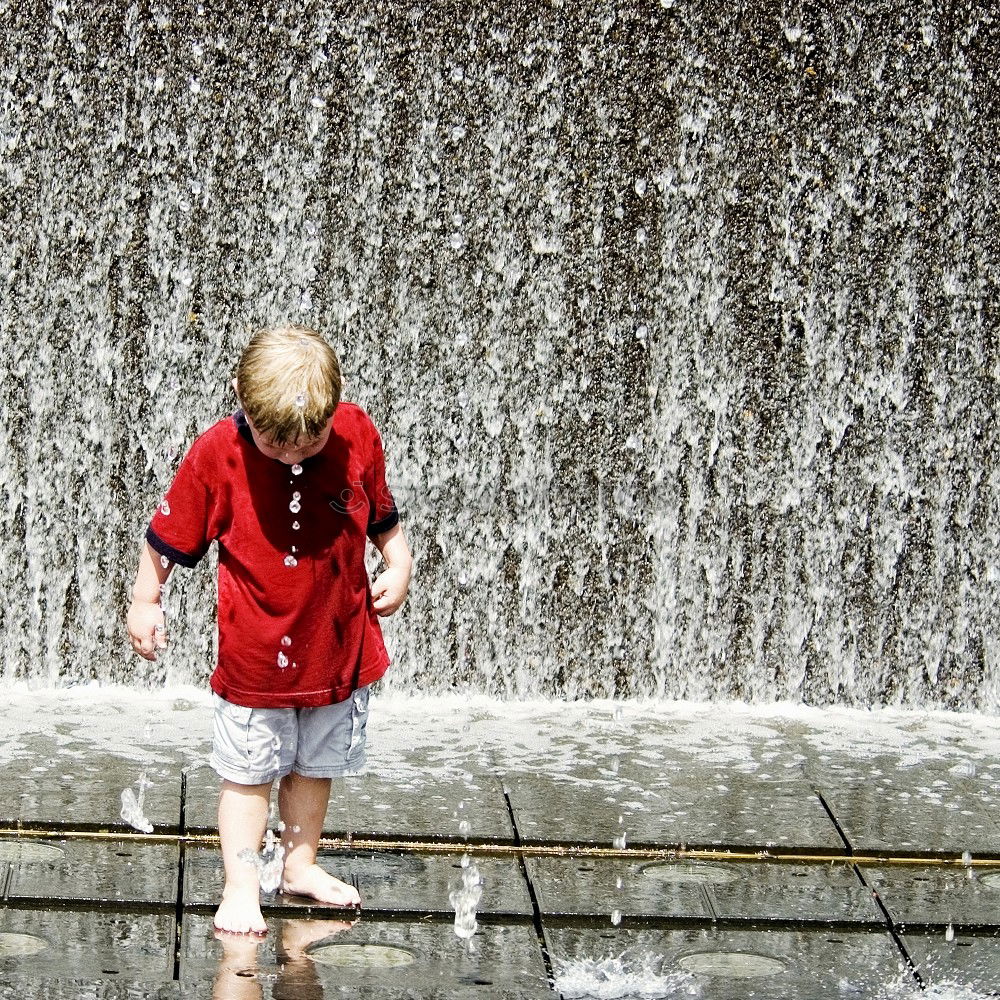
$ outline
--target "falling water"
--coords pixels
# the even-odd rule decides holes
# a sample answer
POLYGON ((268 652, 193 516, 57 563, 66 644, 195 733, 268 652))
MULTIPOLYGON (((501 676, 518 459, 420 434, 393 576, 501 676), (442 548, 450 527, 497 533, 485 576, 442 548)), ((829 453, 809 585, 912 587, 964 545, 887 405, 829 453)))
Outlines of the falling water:
POLYGON ((151 784, 145 772, 140 777, 137 784, 138 791, 134 792, 131 787, 123 789, 121 793, 121 818, 138 831, 148 834, 153 832, 154 827, 145 814, 144 807, 145 794, 151 784))
POLYGON ((385 625, 396 687, 469 687, 502 695, 727 697, 997 708, 998 388, 995 99, 1000 26, 992 7, 928 0, 822 5, 605 0, 466 6, 436 0, 366 7, 296 0, 251 11, 210 4, 0 4, 0 358, 0 578, 3 676, 60 684, 90 679, 202 683, 213 662, 212 567, 174 574, 168 652, 151 665, 130 655, 121 622, 143 528, 194 435, 235 406, 228 379, 250 328, 289 318, 329 331, 343 357, 347 396, 366 406, 383 432, 391 479, 418 564, 409 604, 385 625))

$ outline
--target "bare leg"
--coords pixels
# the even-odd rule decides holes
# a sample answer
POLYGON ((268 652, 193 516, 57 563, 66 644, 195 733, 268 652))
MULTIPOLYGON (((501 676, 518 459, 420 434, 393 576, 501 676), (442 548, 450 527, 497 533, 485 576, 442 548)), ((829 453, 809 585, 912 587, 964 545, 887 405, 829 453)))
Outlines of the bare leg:
POLYGON ((326 872, 316 863, 316 854, 328 803, 331 783, 330 779, 308 778, 293 772, 281 779, 279 790, 279 812, 285 827, 282 835, 285 852, 282 892, 311 897, 318 901, 341 906, 360 906, 360 896, 354 887, 343 883, 326 872))
POLYGON ((271 783, 259 785, 242 785, 223 779, 220 793, 219 810, 219 829, 225 873, 225 884, 221 903, 215 915, 214 924, 217 929, 231 932, 264 934, 268 930, 260 908, 260 889, 257 869, 239 856, 244 850, 259 853, 269 814, 271 783))

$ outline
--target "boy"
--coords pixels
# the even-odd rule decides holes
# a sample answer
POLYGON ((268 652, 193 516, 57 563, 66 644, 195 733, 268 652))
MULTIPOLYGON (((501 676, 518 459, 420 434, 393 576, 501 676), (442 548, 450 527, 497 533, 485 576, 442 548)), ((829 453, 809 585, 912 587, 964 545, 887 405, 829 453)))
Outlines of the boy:
POLYGON ((282 890, 343 907, 361 903, 357 891, 320 869, 315 859, 332 780, 363 765, 368 688, 389 666, 377 617, 395 613, 407 594, 412 561, 385 478, 381 438, 367 414, 356 404, 340 402, 341 376, 336 353, 315 331, 286 326, 255 334, 239 361, 234 385, 241 410, 214 425, 194 442, 147 531, 126 624, 135 651, 151 661, 167 643, 159 593, 174 564, 195 566, 214 538, 218 543, 218 662, 211 678, 215 714, 212 765, 222 779, 218 820, 226 883, 214 923, 220 931, 265 934, 267 929, 260 908, 259 868, 245 859, 259 852, 267 824, 272 782, 279 778, 279 811, 284 824, 282 890), (369 587, 364 559, 366 536, 380 549, 387 567, 369 587))

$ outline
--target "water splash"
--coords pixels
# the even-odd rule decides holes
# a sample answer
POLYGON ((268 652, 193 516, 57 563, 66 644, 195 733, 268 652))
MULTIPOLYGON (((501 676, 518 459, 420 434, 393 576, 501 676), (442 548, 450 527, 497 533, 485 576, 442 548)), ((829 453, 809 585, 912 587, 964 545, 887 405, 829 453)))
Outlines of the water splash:
POLYGON ((466 853, 461 859, 462 871, 462 883, 461 887, 449 893, 449 903, 455 911, 454 932, 459 938, 467 940, 474 936, 479 926, 476 919, 478 906, 482 895, 484 883, 477 867, 466 853))
POLYGON ((121 818, 136 830, 148 834, 153 832, 154 828, 144 812, 144 802, 146 790, 153 785, 144 771, 137 782, 137 792, 133 791, 131 787, 123 789, 121 793, 121 818))
POLYGON ((259 854, 249 849, 245 849, 238 855, 241 860, 254 867, 258 874, 261 891, 265 893, 274 893, 279 888, 282 874, 285 851, 284 847, 273 830, 267 829, 263 847, 259 854))
POLYGON ((624 954, 599 959, 577 958, 558 963, 555 972, 555 991, 567 998, 592 998, 596 1000, 624 1000, 628 998, 651 998, 698 996, 702 991, 691 975, 685 972, 665 969, 663 957, 650 953, 635 955, 624 954))

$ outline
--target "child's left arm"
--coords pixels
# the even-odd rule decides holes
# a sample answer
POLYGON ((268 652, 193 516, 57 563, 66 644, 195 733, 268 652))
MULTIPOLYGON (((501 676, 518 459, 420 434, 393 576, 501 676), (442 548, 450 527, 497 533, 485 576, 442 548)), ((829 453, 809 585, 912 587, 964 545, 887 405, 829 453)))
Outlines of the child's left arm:
POLYGON ((376 577, 371 588, 374 608, 381 617, 393 614, 401 605, 406 597, 412 568, 412 558, 401 525, 397 522, 393 527, 382 533, 372 537, 372 541, 382 554, 386 564, 386 569, 376 577))

